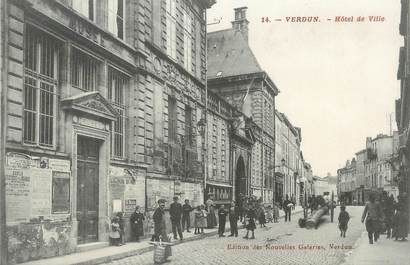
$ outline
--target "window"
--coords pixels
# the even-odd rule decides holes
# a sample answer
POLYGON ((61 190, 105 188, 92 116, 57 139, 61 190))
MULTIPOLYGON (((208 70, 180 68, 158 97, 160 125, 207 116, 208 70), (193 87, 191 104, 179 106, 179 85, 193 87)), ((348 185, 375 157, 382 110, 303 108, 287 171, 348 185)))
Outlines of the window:
POLYGON ((188 106, 185 106, 185 142, 187 146, 193 146, 193 131, 194 133, 192 126, 192 108, 188 106))
POLYGON ((125 100, 125 93, 128 86, 129 77, 121 72, 109 66, 108 71, 108 98, 112 105, 116 110, 119 116, 112 126, 111 135, 111 140, 112 144, 111 153, 113 157, 121 158, 124 156, 125 136, 125 122, 126 116, 125 109, 126 111, 125 100))
POLYGON ((71 64, 71 84, 75 87, 85 91, 93 91, 97 90, 98 80, 98 75, 100 66, 100 62, 88 55, 75 48, 72 49, 71 64))
POLYGON ((108 0, 108 30, 116 36, 121 39, 124 39, 124 1, 126 0, 108 0))
POLYGON ((163 101, 164 103, 163 94, 163 89, 161 84, 157 82, 154 82, 153 105, 153 125, 154 145, 154 149, 157 150, 163 150, 163 141, 164 135, 163 131, 164 127, 163 122, 164 124, 164 116, 163 101))
POLYGON ((95 21, 95 5, 94 1, 96 0, 73 0, 72 4, 72 8, 82 14, 88 18, 93 21, 95 21))
POLYGON ((193 71, 192 64, 192 34, 191 36, 192 28, 192 21, 190 17, 187 12, 184 12, 183 18, 184 22, 184 66, 187 71, 191 72, 193 71))
POLYGON ((24 116, 23 139, 24 143, 34 145, 38 145, 46 147, 54 147, 55 124, 58 77, 58 61, 59 45, 55 39, 39 30, 31 26, 27 26, 25 38, 25 67, 24 100, 24 116))
POLYGON ((176 59, 176 0, 166 0, 166 15, 167 37, 167 53, 171 58, 176 59))
POLYGON ((175 142, 177 139, 177 103, 176 99, 170 96, 168 96, 168 138, 170 142, 175 142))

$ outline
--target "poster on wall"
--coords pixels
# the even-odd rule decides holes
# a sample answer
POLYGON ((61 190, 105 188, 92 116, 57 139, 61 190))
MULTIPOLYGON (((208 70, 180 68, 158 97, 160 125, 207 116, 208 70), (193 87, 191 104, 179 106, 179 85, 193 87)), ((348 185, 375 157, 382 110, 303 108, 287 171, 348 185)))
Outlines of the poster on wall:
POLYGON ((21 221, 25 221, 29 220, 31 195, 30 190, 30 177, 27 169, 15 169, 6 167, 5 173, 6 195, 6 221, 9 222, 21 221))
POLYGON ((52 184, 52 213, 68 213, 70 210, 70 172, 65 172, 53 171, 52 184))
POLYGON ((52 178, 52 170, 44 169, 31 169, 31 217, 46 216, 51 216, 51 198, 52 190, 51 192, 52 178))

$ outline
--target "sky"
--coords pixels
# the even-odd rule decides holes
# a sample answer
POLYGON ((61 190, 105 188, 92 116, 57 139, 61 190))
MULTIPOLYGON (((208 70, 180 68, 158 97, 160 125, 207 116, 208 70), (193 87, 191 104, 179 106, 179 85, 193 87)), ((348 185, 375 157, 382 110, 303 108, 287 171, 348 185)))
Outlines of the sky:
POLYGON ((216 4, 208 11, 208 24, 221 18, 220 24, 208 25, 208 31, 230 28, 234 15, 233 8, 247 6, 247 17, 249 21, 249 43, 262 68, 267 72, 280 91, 276 99, 276 108, 287 115, 293 125, 302 128, 302 149, 305 160, 311 164, 315 175, 324 176, 329 172, 335 176, 338 168, 342 168, 347 159, 352 159, 357 151, 364 149, 366 136, 375 137, 380 133, 390 134, 389 117, 391 113, 392 127, 396 128, 394 112, 394 100, 398 98, 400 83, 397 78, 399 47, 403 45, 403 38, 399 35, 400 12, 400 0, 217 0, 216 4), (287 16, 319 16, 320 22, 314 23, 295 23, 285 22, 287 16), (363 22, 333 22, 336 16, 356 17, 361 15, 367 19, 363 22), (368 16, 384 16, 385 22, 369 22, 368 16), (268 17, 271 23, 262 23, 262 17, 268 17))

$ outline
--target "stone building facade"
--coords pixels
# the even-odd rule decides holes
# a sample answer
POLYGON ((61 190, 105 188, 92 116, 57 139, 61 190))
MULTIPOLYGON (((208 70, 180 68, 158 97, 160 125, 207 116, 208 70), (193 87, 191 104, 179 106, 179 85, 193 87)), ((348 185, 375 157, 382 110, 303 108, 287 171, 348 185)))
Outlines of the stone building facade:
POLYGON ((273 197, 273 185, 275 146, 275 97, 278 93, 278 89, 265 71, 263 71, 248 44, 248 26, 249 22, 246 17, 246 7, 235 8, 235 18, 230 29, 212 32, 208 33, 208 70, 207 74, 208 80, 208 88, 224 99, 254 122, 248 125, 244 119, 235 118, 235 124, 245 126, 246 138, 237 138, 237 141, 232 142, 234 151, 233 156, 233 173, 234 181, 232 194, 235 199, 240 195, 254 195, 267 203, 272 203, 273 197))
POLYGON ((303 156, 301 152, 301 129, 292 125, 292 124, 284 113, 276 111, 275 119, 276 125, 276 137, 277 141, 275 145, 280 146, 276 153, 276 163, 281 162, 281 167, 276 167, 278 185, 282 188, 281 194, 283 200, 287 194, 291 199, 292 195, 298 203, 300 197, 303 192, 303 187, 307 179, 303 178, 305 168, 303 156))
MULTIPOLYGON (((74 252, 92 243, 99 246, 107 245, 110 220, 116 212, 124 212, 126 219, 137 205, 142 206, 150 217, 157 199, 164 198, 170 201, 174 195, 190 199, 194 205, 203 203, 204 195, 205 105, 207 94, 205 90, 205 12, 214 2, 203 0, 197 1, 107 0, 101 1, 63 0, 54 1, 38 0, 8 0, 5 5, 8 13, 3 28, 6 32, 2 45, 6 45, 5 65, 2 86, 5 90, 6 167, 7 232, 10 264, 74 252)), ((230 108, 216 100, 222 107, 211 114, 222 118, 216 119, 218 152, 225 152, 226 156, 218 165, 226 164, 226 169, 217 171, 215 177, 228 180, 229 151, 228 126, 223 112, 230 108)), ((148 220, 145 225, 145 232, 151 233, 152 222, 148 220)), ((219 195, 226 199, 226 190, 219 195)))
POLYGON ((410 103, 409 88, 410 86, 408 77, 410 73, 409 54, 410 21, 409 17, 410 9, 410 5, 408 0, 401 0, 401 16, 399 28, 399 32, 403 36, 404 42, 404 46, 400 48, 400 53, 397 78, 400 82, 400 98, 396 100, 396 120, 399 136, 399 150, 397 158, 395 161, 396 167, 399 171, 398 180, 399 194, 406 203, 407 211, 409 217, 408 219, 410 223, 410 132, 410 111, 409 113, 410 103))

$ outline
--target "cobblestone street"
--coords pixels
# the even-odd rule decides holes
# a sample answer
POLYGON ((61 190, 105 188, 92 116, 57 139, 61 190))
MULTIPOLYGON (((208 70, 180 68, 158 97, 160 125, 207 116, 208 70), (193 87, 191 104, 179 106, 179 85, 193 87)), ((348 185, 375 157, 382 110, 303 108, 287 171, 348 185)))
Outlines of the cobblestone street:
MULTIPOLYGON (((280 219, 280 223, 274 224, 270 224, 265 228, 258 228, 255 233, 256 240, 248 240, 242 238, 246 230, 240 230, 240 234, 238 238, 227 237, 221 238, 214 236, 188 243, 177 245, 172 248, 173 254, 169 259, 168 264, 182 265, 201 264, 293 264, 315 264, 328 265, 342 264, 344 255, 351 249, 339 249, 343 246, 347 248, 352 247, 364 230, 364 227, 360 220, 363 207, 352 207, 347 209, 351 216, 349 227, 346 238, 341 238, 337 226, 338 207, 335 212, 335 223, 330 223, 330 216, 325 216, 324 220, 317 230, 310 230, 298 228, 297 221, 302 214, 292 216, 292 223, 285 223, 284 219, 280 219), (239 247, 244 248, 248 247, 250 249, 227 249, 231 247, 239 247), (331 248, 332 243, 336 248, 331 248)), ((153 251, 143 254, 107 263, 105 263, 110 265, 153 264, 153 251)))

